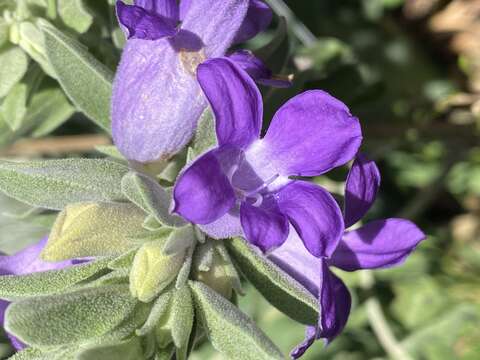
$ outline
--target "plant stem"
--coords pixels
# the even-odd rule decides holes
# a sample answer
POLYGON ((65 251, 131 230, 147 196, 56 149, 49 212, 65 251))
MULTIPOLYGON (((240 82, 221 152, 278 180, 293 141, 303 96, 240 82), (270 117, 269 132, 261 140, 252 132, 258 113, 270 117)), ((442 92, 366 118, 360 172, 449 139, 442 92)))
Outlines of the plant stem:
POLYGON ((316 41, 315 35, 300 21, 289 7, 285 4, 283 0, 266 0, 274 12, 281 16, 285 17, 286 20, 295 36, 301 41, 303 45, 308 47, 313 45, 316 41))
POLYGON ((48 0, 47 5, 47 17, 53 20, 56 18, 57 14, 57 7, 56 0, 48 0))
MULTIPOLYGON (((365 303, 368 320, 378 340, 385 351, 393 360, 414 360, 396 339, 382 310, 381 305, 375 297, 371 297, 365 303)), ((375 280, 373 275, 370 271, 366 270, 360 272, 360 282, 362 287, 366 290, 371 290, 375 284, 375 280)))

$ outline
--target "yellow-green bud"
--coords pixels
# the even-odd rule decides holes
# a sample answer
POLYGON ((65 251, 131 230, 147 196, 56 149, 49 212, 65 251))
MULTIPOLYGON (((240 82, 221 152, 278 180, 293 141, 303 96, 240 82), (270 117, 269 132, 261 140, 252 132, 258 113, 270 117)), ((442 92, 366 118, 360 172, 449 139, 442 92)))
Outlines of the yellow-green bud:
POLYGON ((58 216, 51 231, 48 242, 41 255, 43 260, 54 262, 74 258, 101 256, 121 255, 134 246, 133 238, 146 231, 141 227, 146 214, 133 204, 105 203, 78 203, 67 206, 58 216))
POLYGON ((143 245, 136 254, 130 274, 130 289, 133 296, 144 302, 150 302, 166 288, 176 277, 180 269, 184 262, 186 251, 183 251, 168 255, 164 252, 165 241, 153 241, 143 245))
POLYGON ((214 249, 212 262, 210 266, 208 271, 200 271, 197 266, 193 276, 195 280, 202 282, 226 298, 230 299, 232 295, 233 284, 233 280, 228 270, 229 263, 215 250, 214 249))

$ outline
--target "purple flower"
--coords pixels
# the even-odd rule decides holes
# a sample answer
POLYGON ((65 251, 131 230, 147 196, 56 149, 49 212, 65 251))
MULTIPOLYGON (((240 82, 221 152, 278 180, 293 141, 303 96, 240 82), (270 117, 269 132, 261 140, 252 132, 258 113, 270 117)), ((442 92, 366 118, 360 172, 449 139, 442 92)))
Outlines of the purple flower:
POLYGON ((112 131, 115 144, 127 159, 145 163, 168 158, 183 148, 192 137, 199 119, 207 104, 196 79, 196 67, 207 59, 224 56, 228 48, 236 42, 246 40, 267 27, 272 17, 271 10, 260 0, 224 0, 220 1, 200 0, 182 0, 178 6, 176 0, 136 0, 132 6, 117 1, 117 12, 119 20, 129 38, 125 47, 113 86, 112 111, 112 131))
MULTIPOLYGON (((37 272, 60 269, 77 264, 82 261, 72 260, 54 263, 46 262, 40 259, 40 254, 47 242, 48 238, 46 237, 39 242, 39 243, 32 245, 17 253, 11 256, 0 256, 0 275, 24 275, 37 272)), ((11 341, 12 345, 16 350, 21 350, 27 346, 10 334, 7 334, 11 341)), ((0 322, 3 326, 5 311, 9 304, 9 302, 0 299, 0 322)))
MULTIPOLYGON (((270 259, 305 286, 311 293, 319 299, 320 312, 321 316, 317 326, 311 326, 307 328, 305 341, 296 348, 291 354, 294 359, 299 358, 316 339, 324 338, 328 344, 342 331, 346 323, 350 312, 351 300, 349 292, 343 282, 329 270, 329 266, 334 266, 346 271, 353 271, 363 269, 374 269, 390 267, 401 264, 407 257, 425 237, 422 231, 414 224, 408 220, 391 218, 391 219, 373 221, 356 230, 346 231, 330 257, 320 259, 313 256, 302 248, 300 239, 293 229, 286 243, 270 255, 270 259)), ((375 163, 359 155, 353 165, 347 179, 345 198, 345 223, 348 227, 361 219, 370 208, 374 201, 380 184, 380 175, 375 163)))
POLYGON ((251 243, 268 252, 282 245, 288 237, 290 225, 296 229, 309 253, 316 257, 330 256, 336 248, 344 230, 343 217, 337 203, 328 192, 319 186, 293 177, 306 177, 320 175, 347 162, 355 156, 361 143, 361 131, 358 119, 352 116, 345 105, 323 91, 308 91, 294 98, 281 107, 275 115, 265 136, 260 139, 263 111, 261 95, 253 80, 239 67, 227 58, 220 58, 207 61, 198 67, 198 80, 215 114, 218 147, 204 154, 180 174, 174 189, 174 211, 189 221, 200 226, 206 233, 215 238, 223 238, 242 235, 251 243))

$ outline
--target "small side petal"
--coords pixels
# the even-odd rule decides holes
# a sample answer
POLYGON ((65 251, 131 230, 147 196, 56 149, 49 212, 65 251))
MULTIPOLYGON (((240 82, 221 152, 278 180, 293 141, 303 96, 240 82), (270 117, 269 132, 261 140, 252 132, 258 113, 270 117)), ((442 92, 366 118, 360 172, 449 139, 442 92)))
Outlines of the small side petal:
POLYGON ((284 187, 278 194, 278 204, 281 210, 288 218, 297 231, 305 246, 311 254, 317 257, 329 257, 335 250, 344 230, 343 216, 338 205, 331 195, 325 190, 320 187, 310 183, 302 181, 295 181, 284 187))
POLYGON ((215 114, 216 130, 219 146, 231 145, 241 148, 245 148, 258 138, 260 133, 263 111, 262 99, 259 91, 252 79, 243 71, 231 61, 226 58, 218 58, 209 60, 198 67, 197 74, 198 80, 215 114))
POLYGON ((299 359, 310 347, 314 342, 316 340, 317 332, 317 328, 313 326, 307 326, 305 332, 305 338, 304 342, 298 345, 290 354, 290 356, 294 359, 299 359))
POLYGON ((292 82, 287 78, 274 77, 271 71, 267 67, 262 60, 256 57, 251 51, 247 50, 239 50, 229 55, 228 58, 245 71, 258 83, 266 86, 281 87, 288 87, 292 85, 292 82))
POLYGON ((264 1, 260 0, 250 0, 248 11, 246 16, 235 38, 234 42, 239 43, 244 42, 254 37, 259 33, 263 31, 268 27, 272 20, 273 14, 271 9, 264 1))
POLYGON ((329 343, 341 333, 347 322, 350 313, 351 305, 351 296, 345 284, 334 274, 329 270, 326 261, 322 261, 322 280, 320 294, 321 314, 322 314, 319 325, 320 330, 316 338, 324 338, 329 343))
POLYGON ((175 27, 175 23, 168 19, 155 14, 139 6, 133 5, 126 5, 121 1, 117 1, 116 6, 117 15, 120 23, 122 25, 128 30, 128 37, 131 38, 149 40, 156 40, 161 38, 174 36, 177 32, 175 27))
POLYGON ((134 4, 163 17, 170 19, 176 22, 179 21, 179 6, 176 0, 135 0, 134 4))
POLYGON ((345 194, 345 206, 344 210, 345 226, 347 228, 353 225, 361 219, 368 211, 375 201, 380 184, 381 179, 379 170, 375 163, 367 158, 362 154, 358 154, 350 170, 347 178, 345 194))
POLYGON ((287 238, 289 230, 289 224, 287 219, 279 210, 277 206, 261 206, 257 207, 245 202, 243 202, 240 209, 240 215, 242 227, 246 238, 250 243, 260 248, 265 253, 282 245, 287 238))
POLYGON ((345 233, 343 238, 329 262, 332 265, 347 271, 353 271, 361 269, 371 269, 391 267, 402 263, 407 257, 417 246, 422 241, 426 238, 425 234, 414 224, 408 220, 391 218, 393 219, 381 220, 372 222, 356 230, 345 233))
POLYGON ((175 204, 174 211, 189 221, 196 224, 208 224, 218 219, 229 211, 235 205, 235 194, 226 175, 223 173, 221 165, 213 151, 211 151, 202 156, 191 165, 180 175, 174 188, 173 196, 175 204))
POLYGON ((0 256, 0 275, 23 275, 38 272, 60 269, 74 265, 80 261, 74 260, 70 260, 59 262, 47 262, 40 259, 40 254, 48 240, 47 236, 37 243, 29 246, 13 255, 7 256, 0 256))
POLYGON ((244 20, 248 10, 249 0, 224 0, 220 1, 202 0, 189 1, 184 7, 181 3, 181 11, 184 16, 182 30, 198 35, 205 46, 205 53, 208 58, 223 56, 228 48, 231 46, 238 31, 244 20))
POLYGON ((255 155, 271 163, 281 175, 312 176, 320 175, 351 160, 357 153, 362 140, 361 129, 358 119, 352 116, 346 106, 340 101, 323 91, 315 90, 306 92, 295 97, 282 106, 275 115, 266 135, 262 140, 262 144, 257 147, 255 155))

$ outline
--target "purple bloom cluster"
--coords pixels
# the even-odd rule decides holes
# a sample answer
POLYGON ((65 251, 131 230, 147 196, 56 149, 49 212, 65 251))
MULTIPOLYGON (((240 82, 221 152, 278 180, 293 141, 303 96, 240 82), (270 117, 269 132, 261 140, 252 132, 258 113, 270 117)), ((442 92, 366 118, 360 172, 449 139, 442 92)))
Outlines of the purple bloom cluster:
POLYGON ((293 351, 292 357, 299 358, 316 339, 323 338, 329 343, 341 332, 349 316, 351 301, 346 285, 328 269, 332 266, 348 271, 390 267, 401 263, 426 236, 412 223, 402 219, 390 219, 371 222, 356 230, 345 230, 361 220, 375 200, 380 183, 380 175, 375 163, 358 153, 362 138, 358 119, 352 116, 345 105, 323 91, 308 91, 294 98, 281 107, 275 115, 264 137, 260 138, 262 119, 262 99, 256 86, 244 70, 227 58, 208 60, 198 67, 197 77, 215 115, 218 146, 201 156, 181 173, 174 188, 174 211, 198 226, 210 236, 216 238, 226 238, 240 235, 259 248, 274 262, 308 289, 319 301, 320 317, 317 325, 308 327, 305 342, 293 351), (349 161, 356 157, 347 179, 343 212, 332 196, 322 187, 308 182, 303 178, 322 174, 349 161))

